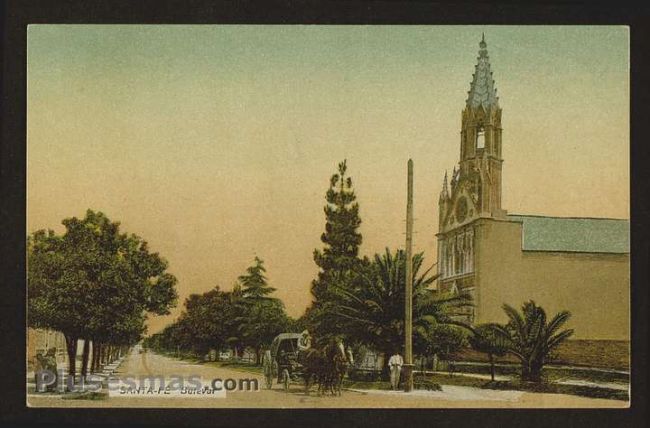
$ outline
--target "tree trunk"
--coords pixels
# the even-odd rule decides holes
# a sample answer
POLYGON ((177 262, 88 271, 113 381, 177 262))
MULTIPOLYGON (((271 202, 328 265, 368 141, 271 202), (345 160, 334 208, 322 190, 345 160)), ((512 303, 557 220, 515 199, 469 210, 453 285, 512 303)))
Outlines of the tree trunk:
POLYGON ((491 367, 491 381, 494 382, 495 380, 495 368, 494 357, 492 353, 489 354, 489 359, 491 367))
POLYGON ((94 373, 95 371, 95 360, 96 348, 96 344, 93 340, 91 343, 90 366, 90 373, 94 373))
MULTIPOLYGON (((101 350, 103 346, 100 342, 97 342, 96 345, 97 349, 93 351, 95 360, 94 365, 95 363, 95 371, 98 371, 100 368, 100 362, 101 350)), ((93 343, 93 350, 95 347, 95 343, 93 343)))
POLYGON ((66 344, 66 348, 68 357, 68 375, 73 377, 73 380, 76 373, 76 364, 77 342, 77 337, 72 337, 68 335, 64 335, 66 344))
POLYGON ((98 341, 93 341, 93 365, 92 372, 94 372, 98 371, 100 363, 100 361, 101 343, 97 342, 98 341))
POLYGON ((530 366, 530 371, 529 376, 531 381, 534 382, 541 382, 541 374, 543 366, 543 362, 541 361, 533 361, 530 366))
POLYGON ((530 364, 528 361, 524 360, 522 362, 522 366, 521 379, 524 381, 530 381, 531 379, 531 371, 530 364))
POLYGON ((82 359, 81 375, 84 379, 87 375, 88 371, 88 361, 90 349, 90 340, 86 338, 84 340, 82 359))
POLYGON ((90 372, 93 373, 94 373, 96 369, 95 362, 96 349, 96 345, 95 341, 92 341, 91 346, 90 366, 90 372))
POLYGON ((255 365, 258 366, 260 365, 261 359, 261 348, 259 348, 256 350, 255 357, 255 365))

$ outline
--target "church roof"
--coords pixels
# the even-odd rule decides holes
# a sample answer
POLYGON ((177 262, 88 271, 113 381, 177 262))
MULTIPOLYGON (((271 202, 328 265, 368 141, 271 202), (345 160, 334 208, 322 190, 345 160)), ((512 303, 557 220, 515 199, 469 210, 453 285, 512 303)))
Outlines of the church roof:
POLYGON ((466 103, 467 106, 475 108, 482 106, 486 109, 491 106, 498 107, 498 98, 496 92, 495 84, 490 66, 488 53, 486 48, 487 46, 484 35, 479 45, 480 47, 477 65, 476 65, 466 103))
POLYGON ((522 242, 522 249, 532 251, 584 252, 595 253, 629 253, 630 241, 629 220, 600 218, 568 218, 522 215, 508 215, 509 220, 523 223, 522 242))

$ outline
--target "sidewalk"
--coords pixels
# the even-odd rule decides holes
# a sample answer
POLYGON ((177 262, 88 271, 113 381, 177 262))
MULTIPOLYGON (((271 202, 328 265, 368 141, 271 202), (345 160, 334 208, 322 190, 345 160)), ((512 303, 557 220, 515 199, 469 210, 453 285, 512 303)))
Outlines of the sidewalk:
POLYGON ((393 395, 396 397, 405 398, 411 397, 418 398, 427 398, 451 401, 495 401, 518 402, 524 393, 523 391, 513 391, 489 390, 471 387, 446 385, 442 385, 442 391, 414 390, 408 393, 401 391, 375 390, 347 389, 351 391, 366 394, 393 395))
MULTIPOLYGON (((122 356, 122 357, 109 364, 106 365, 99 371, 88 375, 96 376, 102 379, 102 384, 106 385, 109 379, 124 360, 126 356, 122 356)), ((49 392, 45 393, 36 392, 35 372, 32 371, 28 372, 26 381, 27 385, 27 396, 41 396, 46 393, 48 397, 61 397, 66 394, 61 394, 60 388, 56 393, 49 392)), ((66 376, 67 376, 67 367, 59 368, 59 372, 66 376)))

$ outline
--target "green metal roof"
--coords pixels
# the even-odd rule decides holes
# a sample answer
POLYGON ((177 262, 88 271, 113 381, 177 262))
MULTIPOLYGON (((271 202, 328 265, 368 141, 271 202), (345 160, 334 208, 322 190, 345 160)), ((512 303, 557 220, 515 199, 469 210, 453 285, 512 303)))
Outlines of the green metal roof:
POLYGON ((508 215, 509 220, 523 223, 522 242, 522 249, 530 251, 590 252, 595 253, 629 253, 630 241, 629 220, 598 218, 570 218, 518 215, 508 215))

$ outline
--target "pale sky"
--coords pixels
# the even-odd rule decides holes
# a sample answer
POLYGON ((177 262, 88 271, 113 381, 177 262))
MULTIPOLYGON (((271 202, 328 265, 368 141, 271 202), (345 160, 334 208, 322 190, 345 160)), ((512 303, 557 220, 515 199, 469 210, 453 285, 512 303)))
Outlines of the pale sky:
POLYGON ((414 159, 416 251, 424 251, 428 264, 435 261, 438 197, 443 175, 458 162, 461 118, 483 31, 503 112, 503 206, 509 213, 629 218, 629 30, 625 27, 525 26, 340 26, 30 25, 28 31, 28 232, 47 227, 62 233, 61 220, 94 208, 121 222, 123 230, 143 237, 170 262, 170 272, 178 276, 179 304, 171 316, 150 319, 150 333, 158 330, 180 313, 185 296, 219 286, 228 290, 257 254, 266 261, 269 279, 292 316, 300 316, 311 300, 310 283, 318 271, 311 256, 324 229, 324 194, 338 162, 346 158, 361 208, 362 255, 403 247, 407 158, 414 159))

